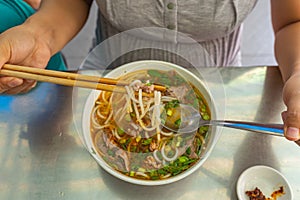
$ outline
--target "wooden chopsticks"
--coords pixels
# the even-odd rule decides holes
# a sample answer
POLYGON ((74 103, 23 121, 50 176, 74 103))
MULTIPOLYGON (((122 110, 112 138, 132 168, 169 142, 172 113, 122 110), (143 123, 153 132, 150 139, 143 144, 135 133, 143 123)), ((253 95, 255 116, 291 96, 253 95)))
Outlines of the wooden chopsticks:
MULTIPOLYGON (((5 64, 0 71, 0 75, 9 76, 20 78, 52 83, 66 86, 79 87, 94 89, 115 92, 122 92, 122 93, 126 92, 125 88, 121 87, 130 83, 122 81, 116 79, 106 78, 102 78, 95 76, 85 75, 74 73, 57 71, 30 67, 14 65, 9 64, 5 64)), ((156 90, 164 91, 167 89, 163 86, 155 85, 156 90)))

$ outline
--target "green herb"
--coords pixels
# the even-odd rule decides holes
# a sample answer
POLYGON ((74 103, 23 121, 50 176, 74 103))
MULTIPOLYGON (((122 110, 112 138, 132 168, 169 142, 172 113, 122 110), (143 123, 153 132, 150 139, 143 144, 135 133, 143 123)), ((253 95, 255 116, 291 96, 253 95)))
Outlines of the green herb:
POLYGON ((175 121, 174 124, 178 127, 179 127, 181 123, 181 119, 179 119, 175 121))
POLYGON ((151 76, 156 77, 160 77, 163 75, 157 70, 148 70, 148 74, 151 76))
POLYGON ((208 130, 208 126, 201 126, 199 129, 199 133, 202 134, 206 133, 208 130))
POLYGON ((181 156, 178 158, 179 162, 180 163, 184 163, 188 161, 189 159, 189 158, 185 156, 181 156))
POLYGON ((187 155, 190 155, 191 153, 191 147, 188 147, 186 150, 187 155))
POLYGON ((205 114, 202 116, 204 120, 209 120, 210 118, 211 117, 207 114, 205 114))
POLYGON ((132 145, 131 148, 131 152, 136 152, 137 148, 137 146, 132 145))
POLYGON ((175 81, 175 85, 179 85, 186 82, 181 76, 177 75, 175 75, 174 79, 175 79, 174 83, 175 81))
POLYGON ((144 145, 148 145, 152 142, 152 138, 148 138, 148 139, 142 141, 143 146, 144 145))
POLYGON ((124 131, 123 129, 118 127, 117 131, 120 136, 123 136, 125 132, 124 131))
POLYGON ((125 145, 127 146, 131 141, 131 138, 128 138, 126 141, 125 145))
POLYGON ((180 103, 179 100, 171 100, 173 101, 169 101, 169 102, 165 104, 165 109, 167 110, 171 108, 175 108, 179 106, 180 103))
POLYGON ((193 107, 198 108, 199 104, 199 103, 198 99, 194 99, 193 103, 193 107))
POLYGON ((115 153, 111 150, 109 149, 107 152, 109 156, 115 156, 115 153))

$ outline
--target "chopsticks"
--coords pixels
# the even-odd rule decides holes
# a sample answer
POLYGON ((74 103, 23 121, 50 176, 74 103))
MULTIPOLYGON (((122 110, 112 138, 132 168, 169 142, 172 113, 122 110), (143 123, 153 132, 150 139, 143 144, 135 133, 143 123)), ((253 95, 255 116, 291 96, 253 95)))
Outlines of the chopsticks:
MULTIPOLYGON (((103 78, 95 76, 85 75, 74 73, 57 71, 30 67, 14 65, 9 64, 5 64, 0 71, 0 75, 9 76, 26 79, 34 80, 42 82, 47 82, 67 86, 87 88, 114 92, 118 92, 125 93, 126 91, 124 86, 130 84, 127 82, 118 80, 118 79, 107 78, 103 78)), ((155 90, 165 91, 167 89, 163 86, 159 85, 154 85, 155 90)))

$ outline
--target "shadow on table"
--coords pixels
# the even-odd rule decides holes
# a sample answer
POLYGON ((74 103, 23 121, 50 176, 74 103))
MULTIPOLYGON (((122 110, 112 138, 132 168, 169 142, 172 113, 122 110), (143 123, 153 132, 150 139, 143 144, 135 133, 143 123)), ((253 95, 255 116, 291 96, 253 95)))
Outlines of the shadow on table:
POLYGON ((33 154, 37 154, 43 151, 47 151, 47 148, 51 148, 54 143, 54 138, 64 133, 64 129, 68 128, 72 120, 72 88, 50 84, 40 84, 38 89, 33 91, 27 95, 21 96, 15 99, 15 102, 13 102, 12 112, 19 114, 15 118, 21 123, 26 124, 27 128, 21 133, 20 137, 28 140, 29 145, 30 149, 33 154))

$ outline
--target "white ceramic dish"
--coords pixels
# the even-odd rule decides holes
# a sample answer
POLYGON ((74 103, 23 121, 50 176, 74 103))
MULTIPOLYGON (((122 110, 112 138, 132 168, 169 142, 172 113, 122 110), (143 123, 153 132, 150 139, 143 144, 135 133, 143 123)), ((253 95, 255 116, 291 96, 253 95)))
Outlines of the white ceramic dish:
MULTIPOLYGON (((84 109, 82 124, 83 130, 83 137, 85 145, 88 150, 102 168, 112 175, 120 179, 134 184, 145 185, 161 185, 171 183, 177 181, 186 177, 191 174, 201 166, 205 161, 208 157, 212 150, 219 136, 220 132, 220 127, 212 127, 211 131, 208 136, 206 141, 206 145, 203 145, 202 155, 200 159, 194 166, 182 173, 176 176, 162 180, 142 180, 129 177, 116 171, 105 162, 96 152, 90 136, 90 114, 95 102, 101 91, 92 91, 87 99, 84 109)), ((207 88, 205 88, 203 83, 192 73, 185 69, 174 64, 169 63, 165 62, 157 61, 145 60, 147 61, 139 61, 130 63, 119 67, 113 70, 105 76, 108 77, 115 78, 135 70, 148 69, 170 70, 171 69, 175 70, 178 72, 190 81, 199 89, 206 99, 210 107, 211 111, 212 118, 217 118, 216 113, 214 102, 207 88)))
POLYGON ((270 197, 273 192, 277 190, 282 186, 283 186, 284 193, 282 196, 278 196, 276 200, 292 200, 293 198, 292 191, 290 186, 286 178, 278 171, 270 167, 261 165, 257 165, 259 166, 254 166, 247 169, 241 174, 237 182, 237 195, 239 200, 249 200, 249 197, 244 193, 247 191, 251 191, 255 189, 255 187, 259 188, 267 198, 270 197))

